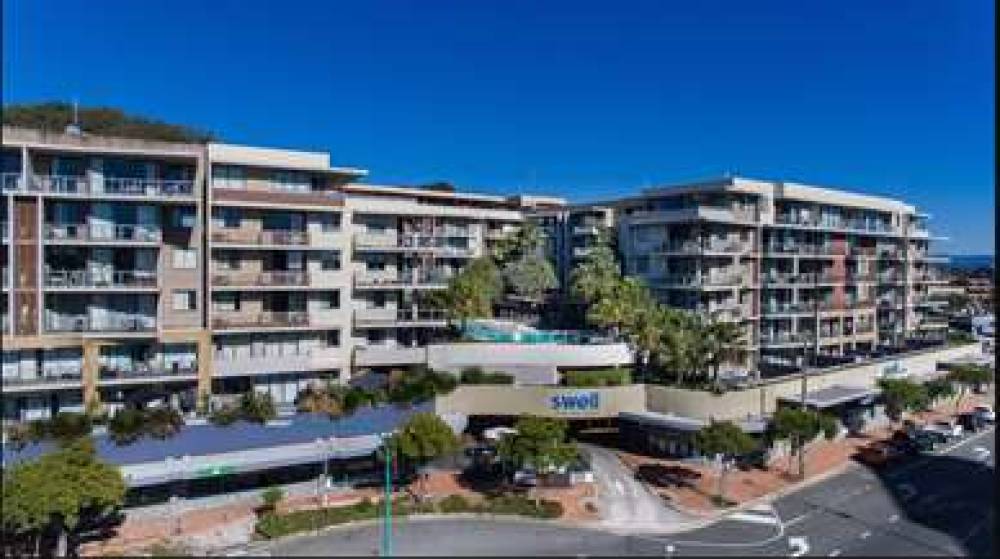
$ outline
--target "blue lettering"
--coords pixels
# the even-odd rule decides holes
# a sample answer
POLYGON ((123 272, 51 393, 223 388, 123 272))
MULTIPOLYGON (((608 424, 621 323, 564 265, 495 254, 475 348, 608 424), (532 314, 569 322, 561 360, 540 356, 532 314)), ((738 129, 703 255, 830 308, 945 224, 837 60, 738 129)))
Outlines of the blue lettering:
POLYGON ((595 410, 599 409, 599 393, 595 391, 594 392, 554 395, 549 397, 550 407, 556 411, 569 410, 595 410))

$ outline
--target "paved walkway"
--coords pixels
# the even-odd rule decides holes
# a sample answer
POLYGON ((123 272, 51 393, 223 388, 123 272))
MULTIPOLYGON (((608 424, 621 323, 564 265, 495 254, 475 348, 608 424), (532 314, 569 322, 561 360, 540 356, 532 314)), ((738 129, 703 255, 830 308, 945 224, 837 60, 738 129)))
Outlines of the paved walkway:
POLYGON ((692 518, 666 506, 662 499, 643 484, 635 479, 633 472, 621 462, 613 451, 587 444, 581 446, 589 453, 594 474, 598 487, 598 512, 601 519, 597 524, 601 527, 618 532, 654 532, 673 531, 691 522, 692 518))

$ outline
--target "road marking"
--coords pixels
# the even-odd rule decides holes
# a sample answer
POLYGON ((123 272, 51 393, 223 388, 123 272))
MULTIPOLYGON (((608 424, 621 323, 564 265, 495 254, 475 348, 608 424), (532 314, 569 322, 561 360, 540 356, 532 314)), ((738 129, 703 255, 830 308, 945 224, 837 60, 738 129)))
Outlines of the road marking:
POLYGON ((871 532, 866 530, 860 534, 860 538, 862 539, 866 539, 871 536, 871 532))
POLYGON ((899 520, 899 516, 898 514, 894 514, 890 516, 888 520, 890 523, 894 523, 898 521, 899 520))
POLYGON ((753 514, 748 511, 746 512, 738 512, 727 515, 722 519, 744 522, 771 525, 780 525, 780 520, 770 513, 766 514, 753 514))
POLYGON ((834 549, 827 555, 830 557, 836 557, 840 555, 841 554, 841 550, 839 549, 834 549))
POLYGON ((806 536, 792 536, 788 538, 788 544, 792 551, 791 550, 790 557, 798 557, 805 554, 809 551, 809 547, 806 536))

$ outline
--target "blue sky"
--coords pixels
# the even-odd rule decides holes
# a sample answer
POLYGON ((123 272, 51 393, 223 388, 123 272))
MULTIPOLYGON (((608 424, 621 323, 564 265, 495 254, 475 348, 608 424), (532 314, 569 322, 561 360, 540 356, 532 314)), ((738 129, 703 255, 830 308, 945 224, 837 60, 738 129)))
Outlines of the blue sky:
POLYGON ((994 253, 994 7, 990 0, 681 2, 368 1, 4 0, 4 102, 78 98, 82 104, 101 104, 208 128, 232 142, 330 150, 335 164, 368 167, 373 182, 419 183, 442 179, 477 191, 554 193, 584 202, 630 192, 645 186, 720 175, 728 171, 752 177, 787 179, 902 197, 931 213, 935 230, 952 238, 939 249, 954 253, 994 253))

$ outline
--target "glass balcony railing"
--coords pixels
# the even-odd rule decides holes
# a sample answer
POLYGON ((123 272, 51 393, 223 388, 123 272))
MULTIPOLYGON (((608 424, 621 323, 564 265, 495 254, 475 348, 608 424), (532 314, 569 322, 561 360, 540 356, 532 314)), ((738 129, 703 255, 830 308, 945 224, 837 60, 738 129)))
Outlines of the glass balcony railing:
POLYGON ((239 314, 239 313, 224 314, 218 313, 213 318, 213 327, 221 329, 236 328, 275 327, 291 327, 308 326, 310 322, 309 314, 304 311, 285 311, 277 312, 267 311, 269 312, 239 314))
POLYGON ((197 374, 197 363, 183 363, 175 362, 167 364, 159 360, 144 362, 136 362, 126 366, 100 364, 99 369, 99 380, 125 380, 135 378, 140 378, 171 376, 189 376, 197 374))
POLYGON ((52 240, 98 241, 159 242, 162 238, 162 233, 159 228, 151 226, 142 226, 127 224, 44 224, 45 239, 52 240))
POLYGON ((41 375, 33 374, 26 374, 4 375, 2 381, 5 386, 11 386, 38 385, 62 383, 77 383, 82 382, 82 379, 79 366, 75 368, 63 370, 56 369, 43 371, 41 375))
POLYGON ((31 178, 30 184, 33 191, 66 194, 129 196, 141 197, 146 196, 189 197, 194 195, 194 183, 190 180, 178 180, 114 177, 92 178, 80 175, 36 175, 31 178))
POLYGON ((310 275, 303 271, 269 271, 258 273, 215 273, 212 278, 213 286, 220 287, 232 286, 237 287, 291 287, 306 286, 310 284, 310 275))
POLYGON ((119 270, 104 272, 98 272, 83 270, 45 270, 45 286, 55 288, 83 287, 88 288, 157 288, 157 274, 155 270, 119 270))
POLYGON ((96 316, 56 314, 47 314, 45 322, 46 330, 50 332, 146 332, 156 330, 156 319, 152 316, 96 316))

